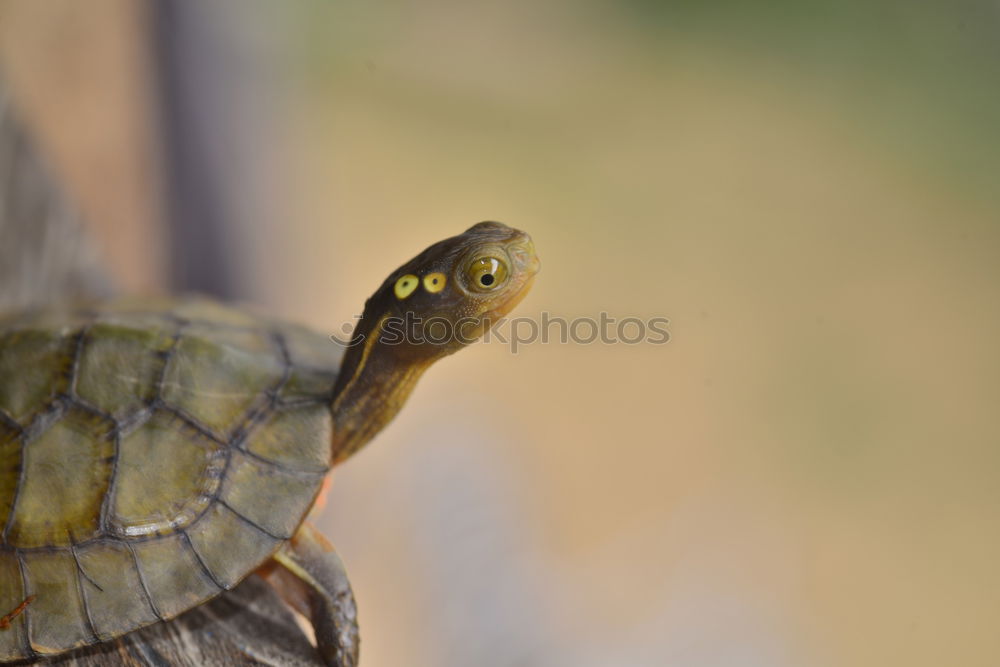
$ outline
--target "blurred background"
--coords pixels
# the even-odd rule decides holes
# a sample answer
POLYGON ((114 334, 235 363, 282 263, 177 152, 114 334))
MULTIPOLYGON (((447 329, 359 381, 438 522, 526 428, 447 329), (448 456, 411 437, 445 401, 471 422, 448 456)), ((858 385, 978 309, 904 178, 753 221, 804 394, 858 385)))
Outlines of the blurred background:
POLYGON ((334 332, 342 330, 387 272, 428 244, 484 219, 499 219, 533 234, 544 268, 518 316, 670 318, 669 345, 531 344, 514 354, 500 343, 481 344, 438 365, 383 436, 335 472, 330 502, 317 519, 347 563, 359 601, 365 666, 684 666, 995 665, 1000 661, 1000 352, 1000 7, 993 0, 748 2, 509 0, 503 3, 183 0, 0 0, 0 71, 55 169, 80 207, 110 271, 127 292, 204 291, 334 332))

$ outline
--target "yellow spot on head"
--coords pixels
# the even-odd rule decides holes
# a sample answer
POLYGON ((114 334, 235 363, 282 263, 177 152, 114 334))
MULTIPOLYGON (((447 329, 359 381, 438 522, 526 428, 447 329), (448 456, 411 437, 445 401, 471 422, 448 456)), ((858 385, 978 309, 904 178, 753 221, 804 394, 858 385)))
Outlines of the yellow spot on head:
POLYGON ((439 272, 435 272, 424 277, 423 284, 426 290, 431 293, 437 293, 444 289, 446 282, 446 278, 445 274, 439 272))
POLYGON ((400 300, 405 299, 412 294, 419 284, 419 280, 416 275, 406 274, 398 279, 395 284, 394 289, 395 296, 400 300))

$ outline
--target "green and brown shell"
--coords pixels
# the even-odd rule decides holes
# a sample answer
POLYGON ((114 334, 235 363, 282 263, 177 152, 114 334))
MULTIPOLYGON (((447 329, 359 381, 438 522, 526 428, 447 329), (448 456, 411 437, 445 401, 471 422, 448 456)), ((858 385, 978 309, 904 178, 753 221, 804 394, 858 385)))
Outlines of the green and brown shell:
POLYGON ((158 620, 168 619, 234 586, 291 537, 312 505, 330 463, 331 423, 330 403, 339 350, 324 336, 197 299, 159 302, 126 302, 68 312, 38 312, 0 321, 0 612, 18 611, 0 630, 0 661, 58 652, 115 637, 158 620))

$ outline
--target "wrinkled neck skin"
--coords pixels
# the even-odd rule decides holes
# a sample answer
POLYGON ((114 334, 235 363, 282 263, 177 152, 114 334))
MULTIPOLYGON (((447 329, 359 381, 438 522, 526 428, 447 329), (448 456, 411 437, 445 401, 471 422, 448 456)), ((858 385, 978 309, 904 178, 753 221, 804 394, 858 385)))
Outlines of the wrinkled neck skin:
POLYGON ((332 465, 339 463, 362 447, 396 416, 424 371, 438 359, 454 351, 443 347, 432 354, 415 354, 412 348, 404 344, 388 344, 380 340, 381 324, 384 316, 377 319, 366 314, 358 324, 354 338, 361 341, 351 345, 345 356, 334 392, 332 407, 333 429, 332 465))

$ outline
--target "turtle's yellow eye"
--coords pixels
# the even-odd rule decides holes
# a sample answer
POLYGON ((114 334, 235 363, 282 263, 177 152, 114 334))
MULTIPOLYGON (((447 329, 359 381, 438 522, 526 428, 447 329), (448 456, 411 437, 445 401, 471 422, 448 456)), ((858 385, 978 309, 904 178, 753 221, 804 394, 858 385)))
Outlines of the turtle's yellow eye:
POLYGON ((396 297, 401 300, 405 299, 412 294, 419 284, 419 280, 416 275, 407 274, 400 277, 396 282, 394 288, 394 292, 396 297))
POLYGON ((436 272, 427 275, 423 279, 424 288, 431 293, 437 293, 444 289, 446 282, 446 277, 444 273, 436 272))
POLYGON ((488 256, 479 258, 472 262, 466 270, 466 277, 474 289, 485 291, 489 291, 503 284, 507 277, 508 271, 506 263, 495 257, 488 256))

